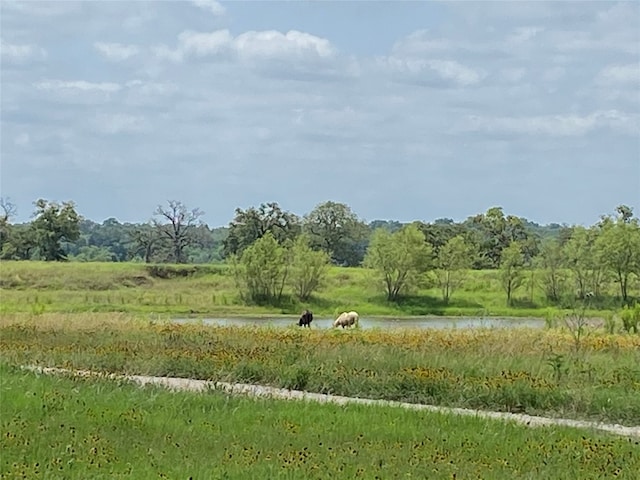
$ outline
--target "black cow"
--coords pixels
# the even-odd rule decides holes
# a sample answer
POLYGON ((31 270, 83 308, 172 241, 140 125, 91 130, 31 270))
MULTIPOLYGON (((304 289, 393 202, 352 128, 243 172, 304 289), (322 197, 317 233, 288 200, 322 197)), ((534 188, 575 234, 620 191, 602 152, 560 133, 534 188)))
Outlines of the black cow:
POLYGON ((298 325, 304 327, 309 327, 310 329, 310 325, 313 319, 313 315, 311 311, 309 310, 305 310, 302 314, 299 320, 298 325))

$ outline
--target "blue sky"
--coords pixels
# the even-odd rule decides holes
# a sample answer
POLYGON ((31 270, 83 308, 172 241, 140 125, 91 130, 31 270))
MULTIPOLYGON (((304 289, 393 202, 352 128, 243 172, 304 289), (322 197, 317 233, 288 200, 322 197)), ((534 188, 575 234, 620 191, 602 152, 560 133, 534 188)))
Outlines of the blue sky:
POLYGON ((347 203, 363 220, 431 221, 445 216, 459 221, 495 206, 540 223, 592 224, 622 203, 640 210, 640 2, 398 2, 292 1, 216 2, 211 0, 146 2, 134 1, 37 2, 5 0, 1 1, 1 194, 18 206, 18 221, 29 220, 35 199, 74 200, 81 214, 99 223, 109 217, 135 222, 148 221, 157 205, 175 199, 206 212, 203 218, 210 226, 227 225, 236 209, 273 201, 301 216, 327 200, 347 203))

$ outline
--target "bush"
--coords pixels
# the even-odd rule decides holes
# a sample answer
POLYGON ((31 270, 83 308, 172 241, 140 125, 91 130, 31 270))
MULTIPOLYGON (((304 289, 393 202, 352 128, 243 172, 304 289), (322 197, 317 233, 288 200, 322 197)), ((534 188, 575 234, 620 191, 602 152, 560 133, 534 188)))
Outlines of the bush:
POLYGON ((627 333, 638 333, 638 324, 640 321, 640 304, 636 304, 632 309, 627 306, 623 308, 620 315, 622 320, 623 328, 627 333))

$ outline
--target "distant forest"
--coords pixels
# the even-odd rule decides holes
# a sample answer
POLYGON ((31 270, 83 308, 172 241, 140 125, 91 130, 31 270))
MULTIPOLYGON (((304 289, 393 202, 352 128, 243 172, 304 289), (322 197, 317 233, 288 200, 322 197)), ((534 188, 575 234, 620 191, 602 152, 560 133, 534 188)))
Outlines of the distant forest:
MULTIPOLYGON (((11 223, 16 211, 10 200, 3 198, 0 203, 0 253, 3 260, 35 260, 170 263, 206 263, 223 262, 231 255, 238 255, 269 231, 281 245, 294 240, 302 233, 308 235, 312 249, 325 251, 334 265, 351 266, 361 265, 373 234, 379 228, 395 233, 406 225, 393 220, 362 221, 347 204, 328 201, 320 204, 303 217, 284 210, 274 201, 244 210, 237 207, 233 218, 226 227, 211 228, 200 220, 204 212, 196 208, 191 210, 181 202, 172 200, 158 206, 147 223, 121 223, 114 217, 99 223, 80 217, 73 202, 56 203, 41 199, 35 202, 34 220, 26 223, 11 223)), ((524 218, 504 213, 502 207, 494 207, 459 222, 444 217, 431 222, 411 221, 423 234, 435 255, 452 238, 461 236, 475 253, 472 267, 476 269, 499 268, 501 251, 513 242, 519 242, 526 261, 531 261, 539 255, 545 240, 552 239, 561 247, 571 239, 576 228, 584 228, 562 224, 539 225, 524 218)), ((637 222, 631 209, 623 205, 616 208, 616 216, 627 222, 637 222)))

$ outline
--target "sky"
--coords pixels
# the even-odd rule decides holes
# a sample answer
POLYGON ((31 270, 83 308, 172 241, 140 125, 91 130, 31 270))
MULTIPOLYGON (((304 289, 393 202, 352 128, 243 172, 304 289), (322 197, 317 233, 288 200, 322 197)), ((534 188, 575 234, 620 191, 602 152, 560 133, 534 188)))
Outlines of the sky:
POLYGON ((0 85, 0 194, 17 206, 16 222, 32 219, 35 200, 74 201, 80 214, 94 221, 147 222, 158 206, 172 199, 205 212, 201 219, 212 227, 228 225, 236 211, 271 201, 302 217, 323 201, 345 202, 362 220, 432 221, 441 217, 460 221, 494 207, 541 224, 558 223, 591 225, 623 203, 640 215, 640 2, 408 1, 137 1, 0 1, 1 78, 0 85))

